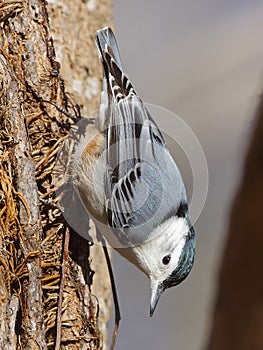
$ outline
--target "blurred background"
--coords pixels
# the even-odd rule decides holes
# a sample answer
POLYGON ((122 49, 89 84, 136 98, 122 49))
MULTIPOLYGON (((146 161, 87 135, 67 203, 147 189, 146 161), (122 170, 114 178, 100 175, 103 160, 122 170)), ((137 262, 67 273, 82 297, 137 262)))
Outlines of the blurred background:
POLYGON ((145 102, 152 103, 166 108, 183 118, 198 137, 207 158, 210 182, 206 204, 202 213, 195 226, 197 234, 197 253, 195 265, 190 275, 183 284, 164 293, 158 305, 153 318, 149 319, 149 305, 150 291, 147 278, 130 264, 114 253, 114 266, 122 317, 116 350, 142 349, 147 350, 153 349, 200 350, 205 348, 210 331, 219 268, 228 227, 231 204, 240 182, 244 155, 253 126, 255 112, 263 85, 263 47, 262 43, 263 21, 263 2, 259 0, 246 1, 242 0, 179 0, 135 0, 131 1, 115 0, 114 5, 115 30, 118 41, 124 67, 139 94, 145 102))

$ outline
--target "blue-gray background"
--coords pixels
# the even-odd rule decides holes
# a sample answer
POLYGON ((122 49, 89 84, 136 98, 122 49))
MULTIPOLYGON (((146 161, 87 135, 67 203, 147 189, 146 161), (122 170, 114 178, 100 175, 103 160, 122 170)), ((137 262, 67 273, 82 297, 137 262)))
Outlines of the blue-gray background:
POLYGON ((199 139, 207 157, 210 179, 210 183, 207 201, 201 216, 196 224, 197 238, 197 257, 195 266, 189 278, 181 285, 165 292, 161 299, 153 318, 149 319, 149 287, 147 278, 118 255, 114 253, 114 264, 122 315, 120 330, 116 350, 147 349, 201 350, 205 348, 211 322, 211 316, 217 284, 217 274, 227 228, 232 199, 237 188, 241 174, 243 156, 253 124, 253 116, 263 85, 263 47, 262 43, 263 23, 263 2, 254 0, 250 1, 238 0, 179 0, 114 0, 115 28, 124 67, 138 92, 144 101, 162 106, 174 112, 188 123, 199 139))

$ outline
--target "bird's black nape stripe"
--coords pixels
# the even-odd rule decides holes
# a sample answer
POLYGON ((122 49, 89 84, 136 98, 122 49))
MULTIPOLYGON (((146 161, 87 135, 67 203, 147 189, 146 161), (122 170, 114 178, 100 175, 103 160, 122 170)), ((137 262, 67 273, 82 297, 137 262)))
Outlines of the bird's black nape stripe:
POLYGON ((175 269, 168 277, 164 282, 163 280, 163 285, 164 289, 170 288, 179 284, 187 277, 191 270, 194 262, 195 254, 195 244, 194 233, 192 236, 186 239, 185 245, 183 249, 177 266, 175 269))
POLYGON ((177 217, 181 217, 183 218, 185 217, 188 210, 188 206, 187 203, 183 202, 181 202, 179 208, 177 210, 176 215, 177 217))

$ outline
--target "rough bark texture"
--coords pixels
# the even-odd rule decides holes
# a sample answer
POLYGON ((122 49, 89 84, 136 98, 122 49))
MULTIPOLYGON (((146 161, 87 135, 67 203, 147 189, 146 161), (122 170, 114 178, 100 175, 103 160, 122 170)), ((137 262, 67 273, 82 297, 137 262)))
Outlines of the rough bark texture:
POLYGON ((263 196, 263 100, 261 100, 255 123, 255 128, 244 165, 244 173, 240 189, 234 201, 230 223, 229 231, 222 263, 219 281, 219 290, 214 315, 214 320, 210 342, 208 350, 261 350, 263 347, 263 293, 262 260, 263 232, 262 224, 263 212, 262 200, 263 196))
POLYGON ((98 107, 101 72, 101 68, 97 57, 94 36, 96 29, 110 24, 112 9, 110 0, 90 1, 50 1, 48 5, 42 0, 28 0, 26 1, 1 1, 0 6, 0 189, 0 349, 85 349, 101 349, 107 340, 106 325, 110 315, 110 286, 101 247, 92 246, 86 241, 67 228, 67 224, 58 208, 47 204, 47 200, 56 204, 56 190, 63 185, 63 178, 59 186, 52 172, 63 141, 68 137, 72 122, 50 105, 43 103, 42 99, 52 101, 67 108, 69 104, 65 89, 74 94, 72 100, 84 107, 85 114, 96 111, 98 107))

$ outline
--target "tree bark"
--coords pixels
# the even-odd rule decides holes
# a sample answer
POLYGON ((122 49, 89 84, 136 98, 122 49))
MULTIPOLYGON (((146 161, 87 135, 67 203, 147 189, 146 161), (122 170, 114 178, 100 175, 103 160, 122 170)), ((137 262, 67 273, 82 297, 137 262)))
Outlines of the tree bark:
POLYGON ((69 100, 65 90, 71 92, 72 100, 83 106, 84 113, 89 114, 98 109, 100 87, 101 71, 94 40, 95 31, 101 27, 111 24, 112 5, 110 0, 90 1, 68 1, 64 0, 52 2, 48 5, 43 0, 28 0, 26 1, 1 1, 0 6, 0 124, 0 327, 0 349, 101 349, 107 342, 107 323, 110 316, 111 296, 108 274, 100 247, 92 246, 68 227, 58 207, 47 204, 57 202, 56 192, 58 185, 53 172, 57 156, 63 142, 68 136, 72 121, 42 100, 49 100, 65 107, 69 107, 69 100))
POLYGON ((262 224, 263 212, 262 200, 263 196, 263 101, 262 98, 255 121, 254 130, 245 161, 244 166, 243 178, 241 184, 240 189, 237 194, 233 205, 227 241, 221 267, 217 300, 214 312, 214 318, 210 342, 208 350, 261 350, 263 346, 263 293, 262 260, 263 232, 262 224))

